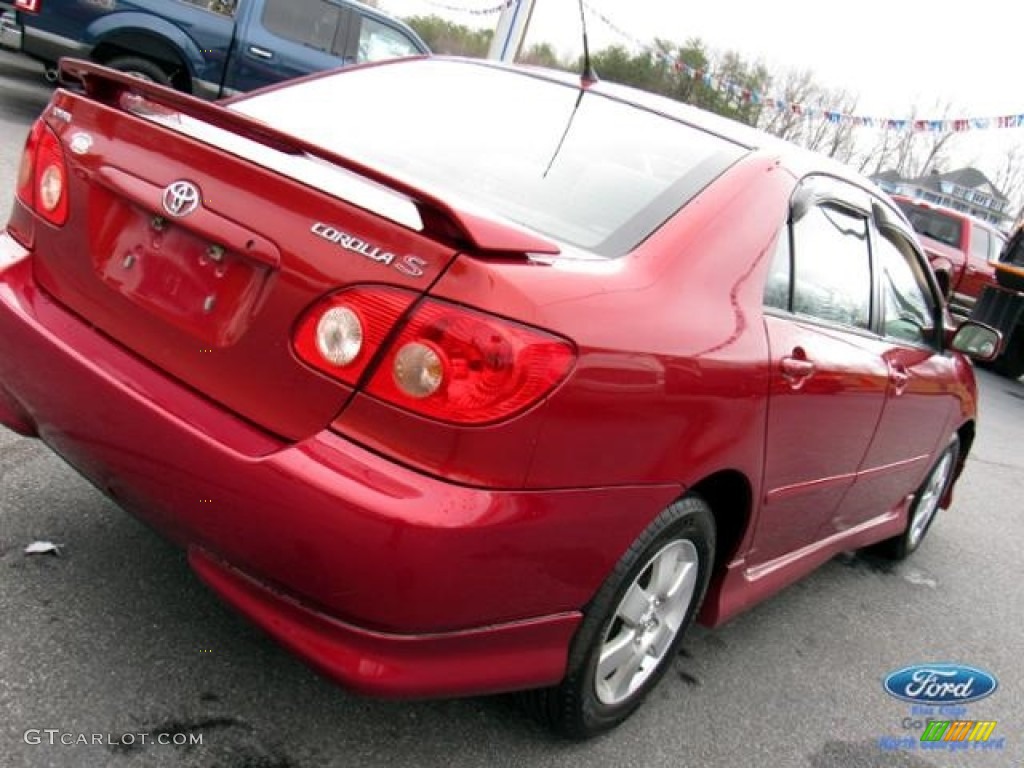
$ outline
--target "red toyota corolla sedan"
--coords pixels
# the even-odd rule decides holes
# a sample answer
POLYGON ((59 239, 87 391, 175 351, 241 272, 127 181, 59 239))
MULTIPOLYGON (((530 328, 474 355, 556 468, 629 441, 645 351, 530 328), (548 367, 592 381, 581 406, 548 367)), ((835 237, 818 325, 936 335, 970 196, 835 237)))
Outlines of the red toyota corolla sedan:
POLYGON ((64 62, 64 83, 29 136, 11 219, 0 241, 0 421, 24 435, 38 436, 113 499, 183 546, 196 573, 223 599, 309 663, 352 689, 386 696, 442 696, 525 690, 533 712, 565 734, 587 737, 626 719, 663 675, 691 621, 721 623, 843 551, 873 544, 900 558, 916 548, 950 493, 976 433, 976 390, 970 363, 957 349, 990 358, 999 334, 975 323, 951 332, 935 282, 907 221, 882 193, 844 168, 750 130, 671 101, 563 74, 461 60, 421 59, 350 69, 213 105, 82 62, 64 62))

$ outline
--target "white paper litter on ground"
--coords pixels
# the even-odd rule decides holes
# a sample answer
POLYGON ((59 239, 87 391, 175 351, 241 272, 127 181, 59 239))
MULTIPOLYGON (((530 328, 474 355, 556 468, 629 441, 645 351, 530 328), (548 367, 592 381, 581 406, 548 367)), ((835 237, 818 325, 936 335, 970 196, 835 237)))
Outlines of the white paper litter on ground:
POLYGON ((61 546, 47 541, 36 541, 26 547, 23 554, 30 555, 51 554, 56 556, 60 556, 61 546))

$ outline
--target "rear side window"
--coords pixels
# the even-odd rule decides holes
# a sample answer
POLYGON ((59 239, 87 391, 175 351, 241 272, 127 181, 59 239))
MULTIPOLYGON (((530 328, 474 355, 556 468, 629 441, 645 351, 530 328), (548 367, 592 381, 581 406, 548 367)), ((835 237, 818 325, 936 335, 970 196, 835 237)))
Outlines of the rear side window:
POLYGON ((206 10, 226 16, 233 16, 235 11, 236 0, 183 0, 188 4, 197 6, 206 10))
POLYGON ((963 222, 959 219, 934 210, 921 207, 902 201, 895 201, 907 217, 914 230, 923 235, 955 248, 960 248, 962 243, 962 236, 963 222))
POLYGON ((262 24, 270 32, 280 37, 324 52, 340 54, 344 44, 342 40, 337 41, 342 11, 341 7, 317 0, 303 0, 299 2, 292 0, 266 0, 262 16, 262 24))
POLYGON ((975 226, 971 231, 970 255, 975 258, 981 261, 988 261, 990 256, 992 239, 988 230, 975 226))
POLYGON ((408 36, 397 30, 376 20, 354 13, 354 23, 359 24, 357 63, 365 63, 416 55, 421 53, 408 36))
POLYGON ((1007 243, 1007 239, 998 233, 990 232, 991 237, 990 242, 989 255, 988 260, 993 264, 998 262, 1000 254, 1007 243))
POLYGON ((870 328, 872 281, 867 220, 863 217, 831 205, 818 205, 813 207, 793 225, 793 263, 792 308, 795 313, 851 327, 866 329, 870 328))
POLYGON ((577 87, 487 65, 424 59, 376 67, 348 70, 235 102, 231 107, 274 125, 291 134, 394 175, 443 198, 527 226, 554 239, 610 258, 627 253, 747 152, 746 148, 678 121, 577 87))

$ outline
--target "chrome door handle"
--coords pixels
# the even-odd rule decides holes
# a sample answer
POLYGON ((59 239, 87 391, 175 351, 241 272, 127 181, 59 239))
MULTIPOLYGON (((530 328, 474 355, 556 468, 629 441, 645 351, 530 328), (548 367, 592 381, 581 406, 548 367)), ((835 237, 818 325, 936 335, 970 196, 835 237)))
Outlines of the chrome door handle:
POLYGON ((904 368, 900 367, 892 367, 890 370, 890 376, 896 396, 902 394, 905 390, 910 380, 910 376, 904 368))
POLYGON ((273 52, 266 49, 255 46, 249 46, 248 51, 252 55, 265 60, 271 60, 274 56, 273 52))
POLYGON ((783 377, 790 385, 793 389, 799 389, 807 379, 814 375, 816 368, 813 362, 800 357, 787 356, 781 359, 781 372, 783 377))

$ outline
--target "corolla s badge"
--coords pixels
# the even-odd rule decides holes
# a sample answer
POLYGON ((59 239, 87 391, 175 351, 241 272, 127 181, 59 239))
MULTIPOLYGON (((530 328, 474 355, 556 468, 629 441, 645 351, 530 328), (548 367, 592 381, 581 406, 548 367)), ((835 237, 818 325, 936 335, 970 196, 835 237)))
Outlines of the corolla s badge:
POLYGON ((982 699, 993 693, 999 687, 996 678, 986 671, 971 666, 943 663, 909 666, 892 672, 884 679, 884 688, 891 696, 904 701, 919 704, 964 704, 982 699))
POLYGON ((166 187, 163 194, 163 207, 168 214, 178 218, 186 216, 194 212, 199 206, 201 197, 199 188, 191 182, 181 180, 173 183, 166 187))
POLYGON ((427 260, 412 255, 398 256, 357 236, 353 235, 322 222, 315 222, 311 228, 311 232, 315 235, 339 246, 347 251, 358 254, 371 261, 380 264, 390 266, 405 275, 416 278, 424 276, 428 264, 427 260))

